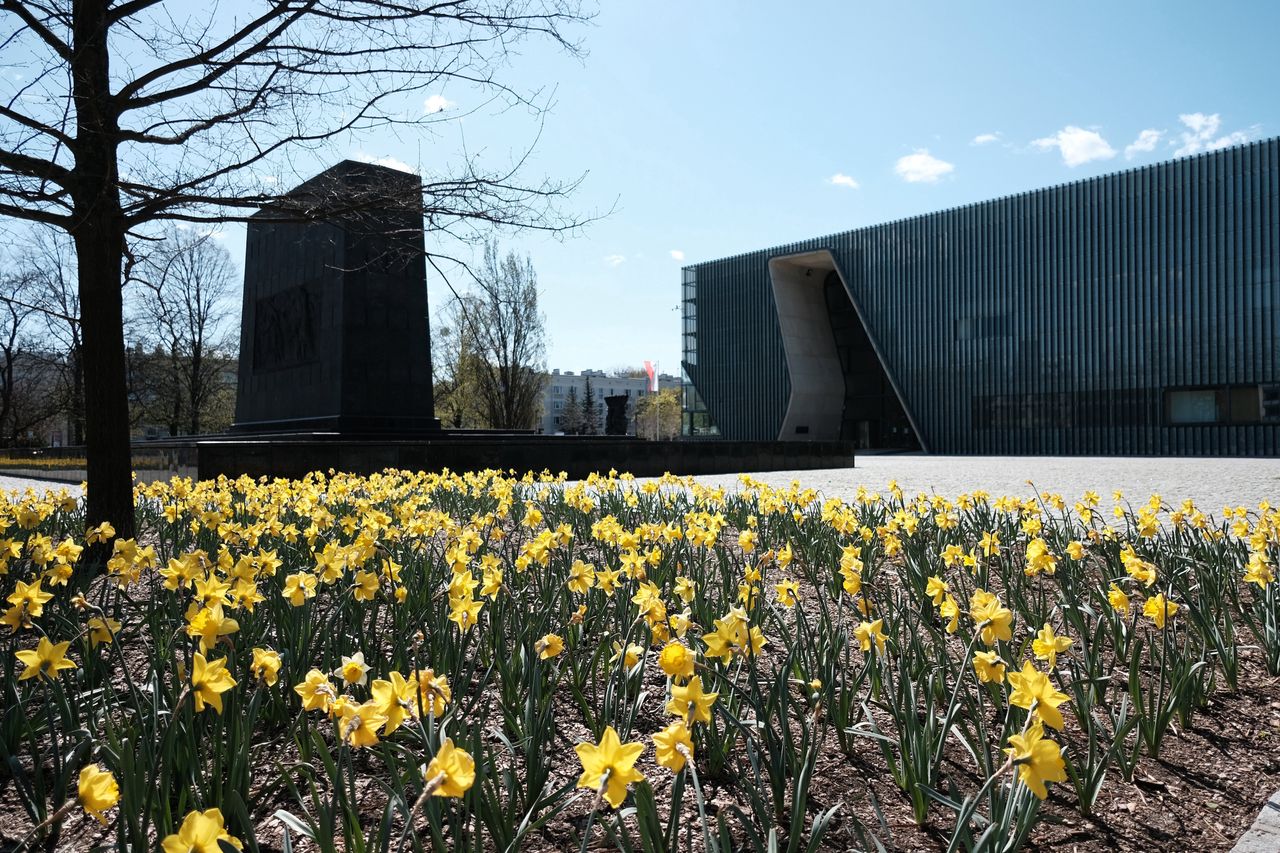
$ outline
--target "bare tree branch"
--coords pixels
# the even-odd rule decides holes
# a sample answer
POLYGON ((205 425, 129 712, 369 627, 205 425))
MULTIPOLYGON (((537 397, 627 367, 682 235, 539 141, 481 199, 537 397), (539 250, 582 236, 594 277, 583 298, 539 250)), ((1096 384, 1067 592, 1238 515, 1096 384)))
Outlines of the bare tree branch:
MULTIPOLYGON (((89 522, 111 521, 122 538, 132 535, 132 484, 129 476, 128 373, 124 332, 123 282, 149 262, 134 251, 157 233, 157 223, 246 221, 259 208, 298 221, 358 212, 378 204, 376 191, 306 200, 278 198, 279 184, 263 177, 314 171, 314 157, 330 157, 373 129, 435 134, 443 124, 467 113, 429 113, 420 97, 451 85, 499 107, 527 109, 539 121, 551 103, 546 89, 512 84, 511 58, 525 41, 537 39, 576 56, 580 48, 567 32, 585 19, 579 0, 243 0, 235 9, 180 0, 0 0, 0 44, 19 70, 0 79, 0 216, 51 225, 67 232, 74 242, 86 405, 94 414, 87 424, 89 522)), ((424 170, 420 208, 428 227, 441 238, 478 239, 494 224, 568 234, 587 220, 560 210, 560 203, 581 179, 525 179, 532 143, 502 164, 480 155, 434 161, 424 170)), ((508 421, 524 402, 493 416, 508 421)), ((500 381, 510 383, 520 372, 512 366, 500 381)), ((188 323, 184 337, 200 336, 188 323)))

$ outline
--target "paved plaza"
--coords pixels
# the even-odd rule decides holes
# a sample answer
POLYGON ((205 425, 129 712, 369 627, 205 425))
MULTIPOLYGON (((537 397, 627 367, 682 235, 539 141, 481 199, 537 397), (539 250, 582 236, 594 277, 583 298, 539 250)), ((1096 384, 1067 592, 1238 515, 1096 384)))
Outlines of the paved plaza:
MULTIPOLYGON (((1003 494, 1027 496, 1034 490, 1058 492, 1067 498, 1078 498, 1087 488, 1098 492, 1107 502, 1117 488, 1133 501, 1145 500, 1151 493, 1158 493, 1170 504, 1191 498, 1204 510, 1217 515, 1225 504, 1255 506, 1264 499, 1280 506, 1280 459, 935 456, 902 454, 858 456, 855 468, 770 472, 753 475, 773 486, 787 486, 793 479, 820 490, 825 496, 852 497, 860 484, 882 492, 889 481, 894 479, 909 495, 921 491, 950 497, 982 488, 997 496, 1003 494)), ((699 482, 737 487, 737 475, 698 476, 699 482)))
MULTIPOLYGON (((787 486, 793 479, 819 490, 826 496, 852 497, 860 484, 882 492, 890 480, 895 480, 909 495, 921 491, 951 496, 984 488, 993 494, 1029 495, 1032 490, 1058 492, 1073 500, 1090 488, 1108 500, 1117 488, 1134 501, 1144 500, 1154 491, 1174 505, 1189 497, 1205 510, 1217 515, 1225 504, 1254 506, 1264 500, 1280 506, 1280 459, 1134 458, 941 456, 902 454, 858 456, 855 468, 765 472, 752 475, 773 486, 787 486)), ((80 492, 79 486, 56 482, 0 476, 0 489, 21 491, 28 489, 80 492)), ((738 474, 698 476, 701 483, 738 488, 738 474)))

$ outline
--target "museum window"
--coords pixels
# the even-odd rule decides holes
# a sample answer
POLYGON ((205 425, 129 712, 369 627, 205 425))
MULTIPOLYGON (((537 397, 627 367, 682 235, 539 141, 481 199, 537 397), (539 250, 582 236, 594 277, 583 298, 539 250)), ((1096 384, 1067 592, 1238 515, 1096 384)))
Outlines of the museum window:
POLYGON ((1254 424, 1280 421, 1280 386, 1250 384, 1237 386, 1166 389, 1164 393, 1165 422, 1170 425, 1254 424))
POLYGON ((1262 418, 1261 395, 1259 386, 1232 387, 1228 392, 1229 400, 1230 422, 1235 423, 1256 423, 1262 418))
POLYGON ((1280 385, 1273 384, 1260 386, 1261 420, 1268 422, 1280 422, 1280 385))
POLYGON ((1218 393, 1215 389, 1184 389, 1166 391, 1165 406, 1167 422, 1174 425, 1199 424, 1212 424, 1221 421, 1218 393))

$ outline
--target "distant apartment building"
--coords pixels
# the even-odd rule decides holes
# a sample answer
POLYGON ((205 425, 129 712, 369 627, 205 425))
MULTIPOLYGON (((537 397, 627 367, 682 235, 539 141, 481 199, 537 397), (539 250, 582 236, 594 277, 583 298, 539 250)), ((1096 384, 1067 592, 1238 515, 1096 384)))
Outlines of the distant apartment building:
MULTIPOLYGON (((635 401, 649 394, 650 381, 646 375, 622 377, 609 375, 599 370, 586 370, 579 372, 554 370, 548 375, 542 398, 542 416, 538 430, 541 434, 559 434, 565 431, 565 407, 571 396, 581 405, 586 393, 586 382, 590 379, 596 412, 596 434, 603 434, 606 412, 605 396, 624 395, 632 399, 627 409, 628 434, 635 435, 635 401)), ((679 389, 681 385, 680 377, 659 373, 658 386, 660 390, 679 389)))

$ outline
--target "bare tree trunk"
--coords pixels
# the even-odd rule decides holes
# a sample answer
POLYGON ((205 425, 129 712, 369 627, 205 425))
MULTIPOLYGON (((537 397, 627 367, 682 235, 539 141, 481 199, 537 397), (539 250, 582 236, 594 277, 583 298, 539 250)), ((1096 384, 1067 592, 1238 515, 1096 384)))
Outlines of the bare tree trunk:
MULTIPOLYGON (((93 0, 76 0, 74 7, 72 82, 77 128, 74 151, 77 165, 72 233, 76 245, 84 354, 86 419, 87 494, 87 524, 111 523, 120 538, 132 538, 135 531, 123 327, 122 269, 124 261, 126 225, 119 199, 117 167, 119 132, 110 89, 107 37, 107 3, 93 0)), ((89 556, 92 563, 105 562, 103 553, 89 556)))
POLYGON ((196 344, 193 348, 189 369, 190 375, 189 390, 190 420, 190 435, 198 435, 200 431, 200 409, 204 402, 204 385, 202 372, 205 368, 200 345, 196 344))
POLYGON ((72 382, 71 419, 71 439, 68 443, 74 445, 82 445, 85 440, 85 405, 83 369, 82 345, 78 340, 74 345, 71 355, 72 382))
POLYGON ((87 217, 76 236, 79 259, 79 283, 83 316, 86 411, 85 436, 88 484, 87 521, 92 526, 107 520, 122 538, 133 537, 134 526, 129 425, 123 334, 123 310, 119 271, 123 262, 123 230, 97 221, 98 216, 87 217))

